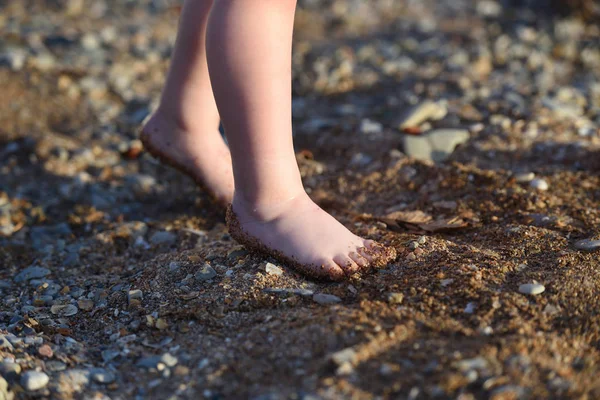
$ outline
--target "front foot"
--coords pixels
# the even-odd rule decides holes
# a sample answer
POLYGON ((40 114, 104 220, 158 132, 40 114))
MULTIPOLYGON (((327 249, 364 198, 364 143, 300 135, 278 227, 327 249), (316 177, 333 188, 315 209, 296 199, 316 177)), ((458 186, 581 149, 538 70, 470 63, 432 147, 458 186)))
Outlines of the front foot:
POLYGON ((249 248, 265 253, 278 259, 304 274, 318 279, 341 280, 353 274, 365 272, 377 267, 385 266, 396 258, 395 248, 387 247, 355 235, 330 215, 315 204, 305 193, 295 198, 274 204, 264 205, 251 204, 235 199, 227 211, 227 222, 230 234, 235 240, 249 248))

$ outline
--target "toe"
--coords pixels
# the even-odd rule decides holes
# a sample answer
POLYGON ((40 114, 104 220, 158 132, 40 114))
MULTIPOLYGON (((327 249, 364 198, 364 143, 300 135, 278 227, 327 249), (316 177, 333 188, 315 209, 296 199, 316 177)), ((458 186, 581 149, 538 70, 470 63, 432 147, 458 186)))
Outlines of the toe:
POLYGON ((362 257, 370 264, 374 261, 373 255, 369 248, 367 247, 362 247, 357 249, 357 253, 362 257))
POLYGON ((363 239, 363 246, 368 249, 369 249, 373 247, 378 245, 378 243, 372 240, 367 239, 363 239))
POLYGON ((354 273, 358 272, 360 268, 359 267, 356 262, 355 262, 347 255, 339 255, 335 257, 334 257, 333 261, 348 275, 354 274, 354 273))
POLYGON ((369 265, 369 261, 364 257, 357 252, 350 252, 349 257, 362 269, 366 269, 369 265))
POLYGON ((323 260, 314 265, 301 268, 304 271, 300 271, 317 278, 320 279, 332 280, 336 281, 341 280, 346 276, 346 274, 339 265, 332 260, 323 260))

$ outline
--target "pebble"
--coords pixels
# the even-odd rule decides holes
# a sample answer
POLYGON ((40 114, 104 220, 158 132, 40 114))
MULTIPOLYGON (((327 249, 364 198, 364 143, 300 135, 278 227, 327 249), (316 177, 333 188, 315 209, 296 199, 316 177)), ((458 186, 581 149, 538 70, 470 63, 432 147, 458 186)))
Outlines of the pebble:
POLYGON ((167 367, 174 367, 178 362, 177 358, 168 353, 161 355, 157 355, 144 358, 138 361, 137 366, 143 368, 153 370, 161 370, 167 367))
POLYGON ((45 373, 37 371, 26 371, 21 377, 20 383, 23 388, 27 391, 35 391, 43 388, 47 385, 49 381, 49 377, 45 373))
POLYGON ((127 176, 126 180, 131 186, 134 192, 140 195, 146 194, 150 192, 155 188, 157 183, 156 178, 150 175, 142 174, 135 174, 127 176))
POLYGON ((37 266, 32 266, 23 270, 13 278, 15 282, 20 282, 29 281, 29 280, 42 278, 50 274, 50 270, 49 269, 37 266))
POLYGON ((21 366, 14 362, 8 361, 0 362, 0 375, 10 382, 16 381, 18 377, 21 372, 21 366))
POLYGON ((536 178, 536 179, 531 180, 530 185, 533 188, 540 191, 546 191, 549 189, 549 185, 546 180, 540 178, 536 178))
POLYGON ((535 179, 535 173, 531 172, 523 172, 521 173, 517 173, 513 175, 514 179, 519 183, 528 183, 535 179))
POLYGON ((128 304, 130 304, 131 306, 132 301, 141 301, 143 298, 143 293, 142 291, 138 289, 133 289, 135 290, 129 290, 128 293, 128 304))
POLYGON ((470 359, 465 359, 458 361, 454 364, 455 367, 464 372, 472 370, 481 370, 487 368, 489 365, 488 361, 482 357, 477 357, 470 359))
POLYGON ((279 276, 283 275, 283 270, 277 266, 271 263, 266 263, 265 268, 265 272, 270 275, 279 276))
POLYGON ((66 364, 60 361, 54 360, 50 360, 45 362, 45 367, 47 371, 52 372, 57 372, 66 370, 67 366, 66 364))
POLYGON ((12 345, 9 341, 4 335, 0 334, 0 349, 13 350, 13 346, 12 345))
POLYGON ((529 284, 523 284, 519 286, 519 292, 523 294, 532 295, 537 295, 542 293, 545 291, 545 287, 542 285, 538 283, 533 283, 529 284))
POLYGON ((268 288, 263 290, 268 293, 283 294, 290 294, 304 296, 313 296, 314 292, 314 291, 308 289, 298 288, 268 288))
POLYGON ((466 306, 464 310, 465 313, 469 314, 473 314, 475 310, 476 306, 476 304, 472 302, 469 302, 466 306))
POLYGON ((574 246, 579 250, 586 251, 594 251, 600 249, 600 240, 586 239, 582 240, 580 240, 576 242, 575 242, 574 246))
POLYGON ((194 274, 194 279, 201 282, 207 281, 212 279, 216 277, 217 273, 213 267, 208 264, 204 264, 204 266, 200 268, 200 270, 194 274))
POLYGON ((322 293, 318 293, 313 295, 312 299, 317 303, 321 304, 322 305, 326 305, 340 303, 342 300, 338 297, 334 295, 326 294, 322 293))
POLYGON ((68 305, 53 305, 50 310, 52 314, 56 315, 60 317, 67 317, 75 315, 78 313, 78 308, 74 305, 70 304, 68 305))
POLYGON ((435 102, 427 100, 419 104, 408 109, 401 119, 399 126, 400 130, 407 128, 416 127, 429 120, 441 120, 447 115, 448 111, 447 107, 440 102, 435 102))
POLYGON ((13 400, 12 392, 10 395, 8 392, 8 382, 1 375, 0 378, 0 400, 13 400))
POLYGON ((350 165, 353 166, 363 167, 368 165, 372 163, 374 159, 370 156, 361 152, 360 152, 353 155, 350 161, 350 165))
POLYGON ((447 159, 454 151, 456 147, 468 141, 470 137, 468 130, 458 129, 441 129, 434 130, 422 135, 404 135, 403 139, 404 147, 404 151, 406 155, 419 159, 437 162, 441 162, 447 159))
POLYGON ((352 348, 347 348, 336 352, 331 355, 331 359, 336 365, 341 366, 347 363, 353 364, 357 360, 357 355, 356 351, 352 348))
POLYGON ((89 311, 93 309, 94 305, 94 304, 93 300, 89 299, 82 299, 78 300, 78 308, 84 311, 89 311))
POLYGON ((360 125, 360 129, 361 133, 366 134, 375 134, 383 132, 383 126, 381 123, 367 119, 363 119, 360 125))
POLYGON ((90 383, 90 370, 77 368, 61 372, 57 379, 59 383, 58 387, 60 392, 64 391, 67 392, 80 392, 84 390, 86 386, 90 383))
POLYGON ((116 377, 115 374, 102 368, 95 368, 91 370, 91 379, 97 383, 105 384, 109 384, 115 381, 116 377))
POLYGON ((395 305, 400 304, 403 302, 404 296, 402 293, 389 293, 387 297, 387 298, 388 303, 395 305))
POLYGON ((149 240, 151 244, 156 245, 172 245, 176 242, 177 238, 177 234, 167 231, 159 231, 157 232, 156 232, 151 236, 149 240))
POLYGON ((49 345, 45 344, 38 348, 38 352, 41 356, 49 358, 51 358, 53 355, 54 354, 52 349, 49 345))

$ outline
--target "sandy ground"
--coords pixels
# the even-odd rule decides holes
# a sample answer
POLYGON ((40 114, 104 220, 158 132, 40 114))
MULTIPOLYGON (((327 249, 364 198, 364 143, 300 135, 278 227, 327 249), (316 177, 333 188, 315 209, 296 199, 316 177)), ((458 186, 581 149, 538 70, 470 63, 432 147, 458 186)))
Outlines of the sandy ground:
POLYGON ((231 239, 224 225, 224 212, 187 177, 157 162, 139 149, 138 126, 156 104, 168 62, 179 8, 175 1, 27 1, 0 3, 0 89, 0 398, 117 399, 373 399, 519 399, 600 397, 600 265, 597 245, 579 241, 600 239, 600 29, 592 23, 487 1, 302 1, 298 11, 294 57, 294 123, 299 162, 309 194, 356 233, 394 246, 400 255, 393 265, 340 283, 315 282, 264 256, 249 253, 231 239), (470 138, 441 164, 406 156, 399 124, 409 108, 427 99, 444 103, 449 111, 444 118, 408 131, 414 134, 434 128, 468 129, 470 138), (543 286, 543 294, 527 294, 525 284, 543 286))

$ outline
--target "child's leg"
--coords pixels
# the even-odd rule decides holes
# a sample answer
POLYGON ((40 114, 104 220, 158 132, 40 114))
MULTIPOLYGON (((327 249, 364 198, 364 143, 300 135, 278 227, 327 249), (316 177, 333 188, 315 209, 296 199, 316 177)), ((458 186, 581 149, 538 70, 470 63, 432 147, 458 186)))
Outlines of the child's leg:
POLYGON ((213 0, 186 0, 182 11, 176 44, 166 84, 162 94, 159 108, 143 129, 144 134, 143 138, 150 149, 178 167, 186 170, 217 197, 228 204, 233 198, 233 178, 229 150, 222 139, 218 130, 220 120, 211 87, 206 58, 206 29, 213 0))
POLYGON ((305 272, 322 277, 339 278, 370 266, 387 262, 394 254, 393 249, 385 249, 355 235, 310 200, 303 188, 293 149, 291 118, 291 45, 296 0, 217 0, 210 16, 207 45, 210 74, 217 103, 226 131, 232 155, 235 184, 232 217, 229 222, 232 235, 241 242, 261 248, 290 261, 305 272))

